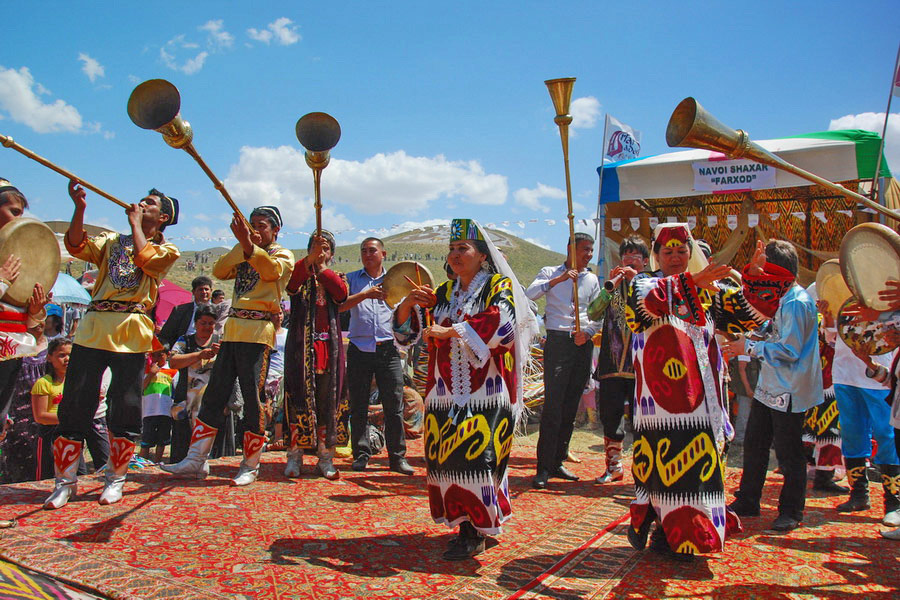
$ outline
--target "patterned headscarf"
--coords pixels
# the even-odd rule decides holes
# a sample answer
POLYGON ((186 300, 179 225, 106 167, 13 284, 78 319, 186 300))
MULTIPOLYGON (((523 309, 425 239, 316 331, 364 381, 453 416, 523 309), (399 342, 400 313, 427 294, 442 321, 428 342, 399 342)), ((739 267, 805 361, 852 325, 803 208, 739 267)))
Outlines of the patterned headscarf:
POLYGON ((487 241, 486 237, 477 222, 471 219, 452 219, 450 227, 450 242, 466 240, 474 240, 487 241))
POLYGON ((708 262, 702 250, 691 234, 688 223, 664 223, 657 226, 654 230, 651 242, 652 251, 650 258, 650 264, 652 272, 660 269, 656 257, 661 247, 675 247, 683 244, 691 246, 691 256, 686 270, 691 273, 697 273, 707 266, 708 262))

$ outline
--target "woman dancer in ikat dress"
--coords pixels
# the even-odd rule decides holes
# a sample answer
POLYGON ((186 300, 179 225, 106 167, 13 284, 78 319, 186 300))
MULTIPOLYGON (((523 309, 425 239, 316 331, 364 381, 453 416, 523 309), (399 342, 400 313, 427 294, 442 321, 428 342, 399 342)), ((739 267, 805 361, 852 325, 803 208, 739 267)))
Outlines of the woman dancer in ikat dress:
POLYGON ((425 443, 428 497, 434 521, 459 529, 459 535, 452 539, 443 558, 460 561, 485 550, 485 535, 498 535, 511 512, 506 470, 517 419, 522 413, 522 365, 529 355, 530 342, 538 329, 522 289, 502 256, 475 220, 459 219, 452 221, 448 262, 458 279, 445 282, 434 291, 424 285, 412 291, 395 311, 394 335, 401 345, 415 343, 420 333, 431 346, 426 392, 425 443), (433 326, 421 309, 413 310, 413 306, 433 308, 433 326))
POLYGON ((651 267, 658 271, 638 275, 632 280, 625 317, 634 334, 632 342, 635 377, 633 472, 636 496, 631 506, 631 525, 627 535, 635 549, 644 549, 651 523, 658 521, 650 546, 676 559, 691 560, 693 554, 723 551, 726 533, 741 530, 738 517, 726 509, 724 491, 724 449, 734 432, 726 416, 723 361, 715 336, 715 329, 731 332, 752 330, 761 326, 776 311, 782 290, 777 280, 766 277, 764 269, 765 256, 758 251, 743 275, 744 291, 717 281, 728 275, 728 265, 708 264, 685 223, 659 225, 653 233, 651 267))

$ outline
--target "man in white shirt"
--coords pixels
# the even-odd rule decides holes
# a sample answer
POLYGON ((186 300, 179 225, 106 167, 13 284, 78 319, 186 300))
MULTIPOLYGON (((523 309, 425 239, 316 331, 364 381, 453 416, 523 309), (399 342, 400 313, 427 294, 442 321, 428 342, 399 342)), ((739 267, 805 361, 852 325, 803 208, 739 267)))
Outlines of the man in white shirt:
POLYGON ((570 244, 566 264, 544 267, 525 292, 532 301, 546 295, 545 321, 547 339, 544 350, 544 398, 537 451, 537 473, 532 483, 536 489, 545 489, 550 476, 573 481, 579 478, 562 464, 566 457, 579 402, 590 373, 593 345, 589 342, 600 326, 587 317, 588 304, 600 293, 600 285, 597 277, 586 268, 593 256, 593 237, 584 233, 575 233, 575 257, 573 258, 570 244), (575 334, 575 316, 573 294, 573 280, 577 281, 579 308, 578 320, 581 330, 575 334))

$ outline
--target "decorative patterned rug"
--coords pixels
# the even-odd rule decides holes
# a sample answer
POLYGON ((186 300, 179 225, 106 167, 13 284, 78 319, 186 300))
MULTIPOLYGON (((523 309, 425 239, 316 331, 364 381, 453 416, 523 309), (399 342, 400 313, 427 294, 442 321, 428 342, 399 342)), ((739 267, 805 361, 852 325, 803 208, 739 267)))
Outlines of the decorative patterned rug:
MULTIPOLYGON (((627 482, 599 487, 592 479, 602 471, 600 453, 578 452, 584 462, 570 467, 584 479, 577 483, 552 480, 548 491, 531 490, 535 450, 525 442, 514 449, 510 477, 514 515, 505 533, 476 560, 453 563, 440 560, 451 533, 431 522, 424 490, 421 440, 409 442, 409 454, 418 474, 410 478, 388 471, 386 457, 377 457, 366 472, 356 474, 345 467, 337 483, 313 477, 311 461, 303 478, 289 482, 282 477, 283 453, 265 453, 261 480, 248 488, 231 487, 228 478, 236 472, 237 458, 214 461, 208 481, 173 481, 154 468, 130 475, 123 501, 107 508, 96 503, 102 485, 96 478, 84 478, 77 499, 59 511, 41 511, 40 505, 51 487, 50 481, 0 486, 0 519, 18 518, 19 527, 0 531, 0 558, 111 598, 181 599, 406 598, 477 599, 488 598, 843 598, 853 594, 861 598, 892 598, 900 582, 896 543, 877 537, 877 510, 846 516, 831 511, 838 498, 810 498, 806 526, 783 537, 763 530, 774 518, 775 490, 768 486, 763 517, 745 520, 746 532, 726 546, 726 552, 688 565, 670 562, 648 552, 634 553, 624 536, 631 485, 627 482)), ((880 491, 873 485, 873 505, 880 506, 880 491)), ((736 485, 736 472, 730 472, 729 490, 736 485)))

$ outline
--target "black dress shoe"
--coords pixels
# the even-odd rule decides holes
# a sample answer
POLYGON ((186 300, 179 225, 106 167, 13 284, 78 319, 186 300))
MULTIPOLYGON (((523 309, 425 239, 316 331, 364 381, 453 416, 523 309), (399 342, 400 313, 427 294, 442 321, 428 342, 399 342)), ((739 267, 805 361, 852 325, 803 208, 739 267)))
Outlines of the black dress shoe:
POLYGON ((536 489, 545 489, 547 486, 549 477, 549 473, 543 470, 539 471, 532 481, 532 487, 536 489))
POLYGON ((729 504, 727 508, 739 516, 746 517, 755 517, 760 515, 760 509, 758 505, 754 506, 751 506, 747 503, 740 500, 736 500, 729 504))
POLYGON ((445 560, 452 561, 464 560, 485 551, 485 539, 482 535, 477 537, 458 537, 453 540, 446 551, 442 555, 445 560))
POLYGON ((369 458, 366 456, 360 456, 354 460, 351 466, 351 469, 358 472, 366 470, 368 464, 369 458))
POLYGON ((650 528, 654 521, 653 516, 648 514, 641 525, 639 530, 635 530, 633 526, 629 524, 627 528, 627 538, 632 547, 636 550, 643 550, 646 546, 650 528))
POLYGON ((797 528, 800 525, 801 521, 786 515, 780 515, 775 520, 771 528, 772 530, 782 532, 787 532, 797 528))
POLYGON ((554 473, 554 477, 570 481, 578 481, 580 477, 571 472, 566 466, 560 465, 554 473))
POLYGON ((390 470, 401 474, 408 475, 413 475, 415 472, 414 468, 407 462, 405 458, 402 458, 395 461, 391 461, 390 466, 390 470))

